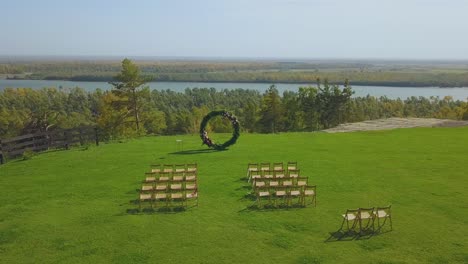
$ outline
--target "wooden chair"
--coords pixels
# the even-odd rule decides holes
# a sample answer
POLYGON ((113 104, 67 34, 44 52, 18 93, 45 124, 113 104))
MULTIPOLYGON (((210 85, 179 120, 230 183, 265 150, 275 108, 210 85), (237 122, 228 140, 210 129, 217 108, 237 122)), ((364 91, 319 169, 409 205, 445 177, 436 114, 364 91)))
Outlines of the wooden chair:
POLYGON ((260 166, 260 170, 263 171, 270 170, 270 163, 261 163, 260 166))
POLYGON ((261 207, 261 200, 264 199, 268 199, 268 205, 271 201, 271 195, 269 191, 269 187, 264 186, 262 187, 257 188, 256 193, 256 200, 258 207, 261 207))
POLYGON ((266 186, 266 181, 263 179, 258 179, 253 182, 254 184, 254 189, 260 188, 262 187, 266 187, 267 185, 266 186))
POLYGON ((198 189, 196 188, 193 190, 186 190, 185 194, 185 198, 186 206, 188 206, 188 201, 195 200, 196 202, 196 206, 198 206, 198 189))
POLYGON ((316 206, 316 194, 317 196, 316 190, 316 186, 304 186, 303 192, 302 195, 302 202, 303 206, 306 206, 306 201, 307 197, 312 197, 311 203, 314 203, 315 208, 316 206))
POLYGON ((378 207, 376 208, 374 213, 376 218, 377 218, 378 224, 378 228, 381 228, 380 221, 381 217, 385 219, 383 223, 384 225, 387 219, 391 220, 390 221, 390 226, 392 231, 393 229, 392 225, 391 210, 391 205, 390 205, 386 207, 378 207))
POLYGON ((262 177, 259 171, 255 172, 252 172, 250 180, 252 183, 256 180, 261 179, 262 177))
POLYGON ((164 202, 166 207, 168 206, 169 200, 169 193, 168 193, 165 191, 160 191, 162 192, 156 191, 155 190, 154 197, 154 201, 157 208, 158 202, 164 202))
POLYGON ((340 230, 343 226, 346 221, 346 223, 348 232, 352 229, 354 229, 356 225, 359 221, 359 209, 347 209, 346 213, 342 215, 343 219, 340 230), (352 223, 351 228, 350 227, 350 222, 352 223))
POLYGON ((152 183, 156 181, 156 177, 157 173, 155 172, 149 172, 145 173, 145 181, 143 182, 148 183, 152 183))
POLYGON ((152 192, 154 189, 154 184, 152 183, 144 183, 141 188, 141 192, 152 192))
POLYGON ((153 208, 153 196, 154 186, 151 182, 151 184, 146 183, 144 184, 143 184, 140 190, 139 197, 139 209, 141 212, 142 204, 142 203, 146 202, 150 202, 151 208, 153 208))
POLYGON ((192 172, 196 174, 198 171, 197 163, 189 163, 191 164, 186 164, 186 172, 192 172))
POLYGON ((375 231, 374 226, 374 221, 375 217, 374 213, 374 209, 373 207, 371 208, 359 208, 359 228, 361 233, 362 231, 363 230, 369 228, 369 225, 372 225, 372 230, 375 231), (362 223, 366 221, 368 222, 366 224, 365 222, 365 227, 362 223))
POLYGON ((161 164, 155 164, 151 165, 151 172, 158 173, 162 171, 161 164))
POLYGON ((267 179, 271 179, 274 178, 274 171, 272 170, 264 170, 263 173, 263 178, 267 179))
POLYGON ((275 162, 277 163, 273 163, 273 170, 275 171, 279 171, 284 170, 284 167, 283 162, 275 162))
POLYGON ((249 183, 251 181, 251 177, 253 173, 258 172, 259 172, 259 170, 258 163, 248 163, 247 175, 249 183))
POLYGON ((186 171, 186 167, 185 164, 177 164, 175 165, 174 166, 174 170, 175 172, 179 172, 182 173, 186 171))
POLYGON ((159 175, 158 179, 157 177, 157 182, 168 182, 171 178, 172 173, 170 172, 160 172, 159 175))
POLYGON ((300 170, 298 169, 291 169, 293 170, 288 170, 287 176, 293 178, 298 178, 300 174, 300 170))
POLYGON ((153 208, 153 194, 151 193, 144 193, 140 192, 139 197, 139 211, 141 211, 142 207, 142 203, 145 202, 150 202, 151 208, 153 208))
POLYGON ((269 182, 269 187, 275 188, 281 185, 278 183, 281 183, 277 180, 271 179, 269 182))
POLYGON ((296 198, 298 199, 297 203, 300 204, 302 199, 302 191, 300 187, 293 187, 289 189, 288 196, 288 204, 292 205, 292 200, 296 198))
POLYGON ((172 173, 174 170, 173 165, 168 164, 164 164, 163 167, 163 172, 170 173, 172 173))
POLYGON ((298 169, 297 164, 297 162, 288 162, 287 165, 287 171, 291 170, 295 170, 298 169))
POLYGON ((283 205, 285 201, 286 201, 287 197, 287 189, 285 188, 277 187, 279 188, 275 188, 274 194, 275 198, 275 206, 277 206, 279 200, 281 199, 283 201, 283 205))
POLYGON ((186 172, 185 175, 185 181, 189 181, 191 182, 196 181, 196 176, 195 172, 186 172))
MULTIPOLYGON (((172 182, 182 182, 184 179, 184 172, 182 171, 178 171, 180 172, 174 172, 172 178, 172 182)), ((185 168, 184 169, 185 171, 185 168)))
POLYGON ((274 173, 274 178, 284 178, 285 176, 284 170, 275 170, 274 173))
POLYGON ((196 183, 190 182, 186 182, 185 185, 185 190, 196 190, 197 188, 197 187, 196 183))
POLYGON ((297 182, 296 185, 300 187, 304 187, 308 185, 308 177, 300 177, 296 178, 297 182))
POLYGON ((168 181, 164 181, 162 182, 157 182, 155 185, 154 190, 158 192, 163 192, 167 191, 168 187, 168 181))

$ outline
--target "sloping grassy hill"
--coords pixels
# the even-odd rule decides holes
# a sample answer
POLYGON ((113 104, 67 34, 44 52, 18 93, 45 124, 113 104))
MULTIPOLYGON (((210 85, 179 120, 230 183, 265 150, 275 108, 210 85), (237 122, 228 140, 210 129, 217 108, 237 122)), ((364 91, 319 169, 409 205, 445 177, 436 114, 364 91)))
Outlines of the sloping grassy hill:
POLYGON ((468 263, 468 193, 468 128, 421 128, 375 132, 336 134, 314 133, 292 133, 273 135, 242 134, 237 144, 224 152, 196 151, 202 149, 198 136, 150 137, 82 149, 44 153, 25 161, 14 161, 0 167, 0 263, 358 263, 468 263), (244 180, 247 162, 297 161, 303 174, 309 177, 311 183, 318 185, 318 207, 271 210, 250 210, 252 200, 245 196, 249 191, 244 180), (198 207, 175 213, 132 214, 135 205, 129 202, 137 197, 136 191, 151 163, 180 163, 198 162, 200 198, 198 207), (342 214, 348 208, 389 205, 393 206, 393 231, 339 241, 332 236, 340 227, 342 214), (185 152, 177 154, 175 139, 183 139, 185 152))

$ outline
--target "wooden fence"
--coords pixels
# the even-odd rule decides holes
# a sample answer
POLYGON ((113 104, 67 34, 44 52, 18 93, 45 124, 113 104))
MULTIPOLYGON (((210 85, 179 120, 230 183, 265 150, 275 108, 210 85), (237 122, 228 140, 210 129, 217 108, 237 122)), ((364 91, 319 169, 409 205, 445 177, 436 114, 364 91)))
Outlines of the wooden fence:
POLYGON ((99 137, 97 128, 89 127, 83 127, 71 129, 50 131, 24 135, 12 138, 4 139, 0 139, 0 164, 5 163, 7 158, 14 158, 22 155, 26 151, 28 150, 36 152, 47 150, 51 148, 63 148, 67 149, 72 145, 83 145, 86 143, 92 142, 99 146, 99 137))

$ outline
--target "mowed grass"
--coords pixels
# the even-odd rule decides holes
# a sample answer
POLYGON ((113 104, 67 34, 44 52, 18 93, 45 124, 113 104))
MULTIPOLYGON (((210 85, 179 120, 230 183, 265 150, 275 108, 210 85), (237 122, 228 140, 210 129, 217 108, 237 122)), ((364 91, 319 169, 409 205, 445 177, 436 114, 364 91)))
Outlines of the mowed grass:
POLYGON ((314 133, 291 133, 267 135, 242 134, 237 144, 223 152, 196 151, 205 149, 197 136, 148 137, 94 147, 44 153, 25 161, 14 161, 0 167, 0 263, 468 263, 468 128, 419 128, 387 131, 336 134, 314 133), (317 185, 318 195, 317 207, 270 210, 253 210, 248 208, 254 202, 246 196, 249 190, 245 181, 247 162, 297 161, 303 175, 308 176, 310 183, 317 185), (199 206, 175 213, 132 213, 137 206, 132 203, 151 163, 177 164, 197 161, 199 168, 199 206), (330 238, 340 227, 342 214, 348 208, 389 205, 393 205, 393 231, 389 232, 389 224, 377 235, 339 241, 330 238), (184 154, 176 154, 176 139, 183 139, 184 154))

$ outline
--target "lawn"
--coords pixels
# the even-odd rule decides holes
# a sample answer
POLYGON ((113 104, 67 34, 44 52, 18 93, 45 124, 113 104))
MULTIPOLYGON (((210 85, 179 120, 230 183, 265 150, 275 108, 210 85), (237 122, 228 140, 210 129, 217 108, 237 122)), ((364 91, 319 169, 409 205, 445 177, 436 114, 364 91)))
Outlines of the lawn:
POLYGON ((241 134, 237 144, 223 152, 196 151, 205 149, 197 136, 149 137, 82 148, 44 153, 25 161, 12 161, 0 167, 0 263, 468 263, 468 128, 460 128, 424 128, 338 134, 313 133, 253 134, 241 134), (317 207, 264 210, 250 209, 253 202, 247 195, 249 191, 245 178, 247 162, 297 161, 303 175, 309 176, 309 182, 317 185, 317 207), (135 199, 145 173, 152 163, 186 163, 197 162, 199 170, 199 206, 172 213, 133 213, 137 206, 130 201, 135 199), (341 215, 348 208, 393 205, 393 231, 389 231, 389 224, 376 234, 337 240, 334 234, 341 226, 341 215), (182 139, 184 152, 176 153, 176 139, 182 139))

